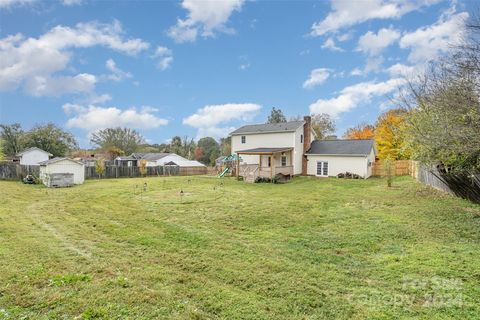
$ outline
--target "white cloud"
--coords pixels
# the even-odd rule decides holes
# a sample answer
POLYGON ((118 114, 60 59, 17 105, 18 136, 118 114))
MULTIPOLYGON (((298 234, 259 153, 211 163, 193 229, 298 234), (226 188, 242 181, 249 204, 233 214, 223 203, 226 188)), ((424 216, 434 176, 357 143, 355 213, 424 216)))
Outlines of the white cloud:
POLYGON ((309 77, 303 84, 303 88, 310 89, 325 82, 329 77, 330 75, 330 70, 326 68, 318 68, 313 70, 312 70, 309 77))
POLYGON ((0 8, 7 8, 5 9, 11 8, 15 6, 20 6, 33 4, 39 0, 0 0, 0 8))
POLYGON ((251 103, 242 103, 238 104, 230 103, 229 104, 217 105, 209 105, 197 110, 197 112, 183 119, 183 123, 198 129, 197 135, 197 139, 206 136, 211 135, 217 138, 225 136, 232 128, 229 126, 218 126, 234 120, 250 121, 262 107, 260 105, 251 103))
POLYGON ((25 83, 24 89, 27 94, 34 96, 60 96, 67 93, 85 93, 92 92, 98 79, 94 75, 83 73, 75 76, 59 76, 55 77, 45 76, 35 76, 28 79, 25 83))
POLYGON ((321 47, 323 49, 328 49, 334 51, 342 52, 345 51, 341 48, 336 46, 334 39, 331 37, 329 37, 323 44, 321 47))
POLYGON ((173 58, 172 51, 166 47, 160 46, 158 46, 154 55, 154 57, 159 58, 159 61, 157 65, 158 68, 163 71, 170 67, 173 62, 173 58))
POLYGON ((111 100, 113 98, 108 94, 103 94, 99 95, 93 94, 87 100, 89 104, 102 104, 111 100))
POLYGON ((419 67, 404 65, 406 64, 396 63, 388 68, 387 71, 391 77, 409 77, 414 75, 418 73, 419 71, 419 67))
POLYGON ((320 99, 309 106, 310 111, 312 114, 317 113, 326 113, 336 117, 341 113, 347 112, 353 109, 359 105, 369 103, 372 98, 388 94, 396 90, 399 86, 403 84, 405 80, 397 78, 382 82, 363 82, 350 86, 344 88, 337 97, 329 99, 320 99))
POLYGON ((118 82, 128 78, 132 78, 132 74, 128 72, 126 72, 117 67, 117 66, 114 60, 110 58, 106 62, 106 67, 110 72, 111 70, 111 74, 105 76, 105 78, 109 80, 118 82))
POLYGON ((101 24, 96 22, 80 23, 73 27, 56 26, 38 38, 25 38, 22 34, 10 35, 0 40, 0 90, 14 90, 23 86, 27 93, 32 93, 36 95, 50 95, 59 86, 58 82, 65 80, 70 84, 62 86, 62 93, 87 91, 87 83, 92 83, 93 76, 86 78, 84 73, 73 76, 56 75, 66 69, 72 55, 69 49, 80 48, 86 48, 96 46, 103 46, 126 54, 133 55, 148 48, 149 44, 140 39, 124 39, 121 25, 117 20, 110 24, 101 24), (47 88, 50 84, 53 88, 47 88), (73 85, 78 83, 78 87, 73 85))
POLYGON ((244 3, 244 0, 219 1, 213 0, 198 1, 194 0, 183 0, 182 7, 188 11, 187 18, 185 19, 178 19, 177 24, 169 29, 168 35, 176 41, 180 43, 185 42, 191 42, 195 41, 198 35, 205 37, 213 37, 217 31, 218 32, 230 33, 234 31, 225 26, 229 18, 234 11, 239 11, 244 3))
POLYGON ((160 126, 168 124, 168 120, 159 117, 153 114, 159 110, 149 107, 145 107, 139 110, 135 108, 131 108, 124 110, 114 107, 100 107, 92 105, 86 106, 75 104, 68 104, 63 105, 63 110, 69 115, 74 115, 67 122, 67 128, 78 128, 93 132, 100 129, 122 126, 143 129, 149 129, 156 128, 160 126))
POLYGON ((384 49, 392 44, 400 38, 400 32, 394 29, 381 28, 376 34, 370 31, 366 33, 359 38, 357 51, 358 50, 365 53, 371 55, 376 55, 380 53, 384 49))
POLYGON ((344 42, 350 40, 353 36, 354 31, 353 30, 349 30, 351 31, 345 33, 338 36, 337 35, 337 40, 341 42, 344 42))
POLYGON ((423 63, 436 58, 441 54, 450 50, 451 46, 457 44, 464 34, 465 21, 470 15, 466 12, 462 12, 454 15, 452 11, 448 11, 441 16, 437 22, 429 26, 422 27, 412 32, 403 35, 399 43, 401 48, 406 49, 410 49, 410 53, 407 59, 412 63, 423 63))
POLYGON ((363 71, 357 67, 353 69, 350 73, 351 76, 359 76, 363 74, 363 71))
POLYGON ((422 0, 418 1, 406 0, 380 0, 358 1, 331 0, 331 4, 332 10, 325 19, 312 25, 311 32, 311 36, 321 36, 328 33, 332 33, 343 28, 352 26, 373 19, 397 19, 407 13, 418 9, 424 6, 431 5, 441 0, 422 0))
POLYGON ((82 4, 82 0, 63 0, 61 1, 64 6, 73 6, 82 4))
POLYGON ((250 67, 250 63, 242 63, 241 65, 240 63, 239 69, 241 70, 245 70, 249 68, 250 67))

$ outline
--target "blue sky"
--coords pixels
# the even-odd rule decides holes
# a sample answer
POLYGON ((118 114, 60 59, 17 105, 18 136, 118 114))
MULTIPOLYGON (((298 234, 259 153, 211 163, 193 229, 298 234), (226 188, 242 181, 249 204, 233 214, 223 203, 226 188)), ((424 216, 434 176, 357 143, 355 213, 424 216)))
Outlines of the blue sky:
POLYGON ((72 0, 43 2, 31 0, 0 0, 0 123, 20 122, 26 130, 37 123, 53 122, 74 133, 82 147, 89 147, 88 137, 91 132, 105 127, 122 126, 136 128, 152 143, 161 143, 176 135, 198 138, 204 136, 224 137, 234 128, 246 123, 264 122, 272 106, 282 109, 287 117, 325 112, 336 118, 338 135, 342 135, 348 127, 364 122, 374 122, 379 113, 391 107, 388 97, 393 96, 405 76, 414 76, 428 61, 444 54, 462 36, 464 21, 475 8, 475 2, 429 0, 419 1, 387 0, 363 1, 203 1, 104 1, 72 0))

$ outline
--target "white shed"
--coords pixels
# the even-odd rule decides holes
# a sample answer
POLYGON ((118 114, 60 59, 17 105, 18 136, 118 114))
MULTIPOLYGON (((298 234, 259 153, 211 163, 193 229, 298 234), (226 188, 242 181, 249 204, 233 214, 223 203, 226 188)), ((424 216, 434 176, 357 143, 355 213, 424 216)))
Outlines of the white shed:
POLYGON ((40 179, 43 181, 45 177, 49 174, 56 173, 72 173, 74 176, 74 184, 82 184, 85 179, 85 172, 84 163, 67 158, 54 158, 40 163, 40 179))
POLYGON ((16 155, 20 158, 20 164, 23 165, 37 165, 41 162, 47 161, 52 155, 52 154, 41 149, 36 147, 34 147, 26 149, 16 155))
POLYGON ((306 154, 308 160, 307 165, 307 174, 320 177, 337 176, 338 174, 348 172, 357 174, 365 179, 372 175, 372 167, 377 153, 374 141, 366 139, 364 140, 329 140, 313 141, 310 148, 306 154))

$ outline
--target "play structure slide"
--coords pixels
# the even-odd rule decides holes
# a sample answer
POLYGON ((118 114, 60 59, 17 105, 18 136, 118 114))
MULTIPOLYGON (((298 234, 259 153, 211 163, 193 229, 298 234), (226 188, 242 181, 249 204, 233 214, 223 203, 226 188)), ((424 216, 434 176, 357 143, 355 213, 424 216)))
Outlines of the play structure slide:
POLYGON ((230 168, 225 168, 219 175, 219 177, 223 177, 225 174, 229 172, 230 168))

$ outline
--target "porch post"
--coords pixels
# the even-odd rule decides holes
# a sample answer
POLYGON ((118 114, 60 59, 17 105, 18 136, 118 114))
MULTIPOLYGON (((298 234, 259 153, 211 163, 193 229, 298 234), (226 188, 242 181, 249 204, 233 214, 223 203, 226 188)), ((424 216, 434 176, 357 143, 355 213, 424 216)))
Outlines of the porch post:
POLYGON ((273 161, 274 161, 273 157, 273 153, 271 153, 269 157, 270 157, 270 162, 269 160, 270 164, 269 162, 270 166, 270 178, 272 181, 273 171, 273 161))
POLYGON ((240 155, 241 154, 237 153, 236 166, 236 177, 238 181, 239 175, 239 163, 240 155))

